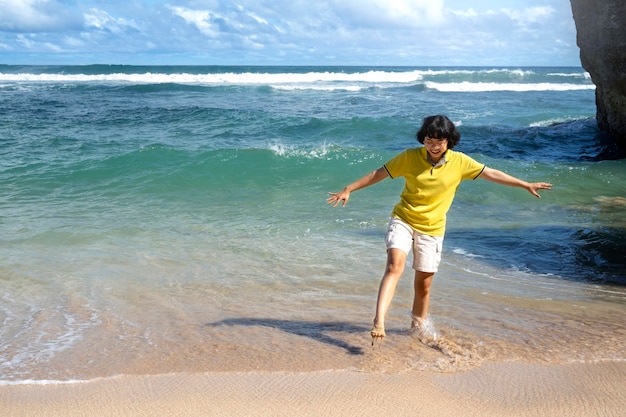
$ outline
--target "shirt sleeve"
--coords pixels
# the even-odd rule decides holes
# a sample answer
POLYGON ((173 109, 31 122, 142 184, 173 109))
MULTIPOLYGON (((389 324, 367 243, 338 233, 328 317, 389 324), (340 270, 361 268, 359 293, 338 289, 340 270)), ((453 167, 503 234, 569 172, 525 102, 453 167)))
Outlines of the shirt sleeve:
POLYGON ((384 164, 384 166, 391 179, 396 178, 402 176, 408 165, 408 150, 405 150, 384 164))
POLYGON ((461 160, 462 178, 465 180, 471 179, 475 180, 480 176, 485 169, 486 165, 478 162, 472 158, 460 152, 461 160))

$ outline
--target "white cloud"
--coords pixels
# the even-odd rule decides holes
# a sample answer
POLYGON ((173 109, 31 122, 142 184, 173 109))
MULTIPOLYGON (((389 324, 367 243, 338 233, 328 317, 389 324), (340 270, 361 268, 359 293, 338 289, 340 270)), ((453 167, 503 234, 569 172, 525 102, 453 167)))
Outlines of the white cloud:
POLYGON ((16 38, 19 44, 26 48, 32 49, 34 48, 51 52, 63 52, 62 48, 55 44, 47 42, 38 42, 37 40, 30 37, 26 35, 20 35, 16 38))
MULTIPOLYGON (((240 50, 244 49, 258 50, 263 49, 269 44, 281 43, 277 38, 285 35, 294 36, 294 30, 286 30, 270 23, 270 19, 276 20, 276 11, 263 16, 269 9, 258 8, 258 10, 253 10, 239 4, 234 7, 223 7, 217 11, 204 9, 195 9, 179 6, 167 6, 174 16, 182 19, 187 25, 196 29, 210 43, 198 42, 194 45, 198 48, 207 47, 223 49, 228 48, 240 50)), ((184 31, 187 36, 196 36, 196 34, 184 31)), ((281 19, 280 24, 285 22, 281 19)))
POLYGON ((68 45, 69 47, 73 49, 78 48, 85 46, 85 42, 82 40, 78 38, 72 36, 68 36, 63 39, 64 44, 68 45))
POLYGON ((515 10, 507 9, 503 9, 502 12, 510 17, 510 19, 520 27, 525 28, 533 24, 544 22, 550 18, 555 11, 552 7, 544 6, 539 7, 533 7, 515 10))
POLYGON ((25 48, 30 49, 34 46, 35 43, 30 39, 26 36, 22 34, 21 34, 17 36, 17 43, 21 45, 25 48))
POLYGON ((218 28, 211 21, 221 17, 209 11, 203 10, 194 10, 183 7, 172 6, 168 6, 174 14, 182 18, 186 22, 196 27, 202 33, 210 37, 217 37, 219 33, 218 28))
POLYGON ((263 18, 260 17, 253 13, 250 12, 246 14, 249 16, 257 22, 264 25, 268 25, 268 21, 263 18))
POLYGON ((376 0, 375 3, 379 4, 382 9, 391 17, 395 20, 402 20, 406 19, 416 21, 425 20, 431 23, 439 23, 443 20, 444 0, 402 0, 398 1, 380 0, 376 0))
POLYGON ((84 18, 85 26, 87 29, 91 28, 109 31, 115 33, 121 33, 129 29, 138 29, 137 25, 133 21, 122 18, 114 18, 105 11, 93 8, 84 14, 84 18))
POLYGON ((383 25, 384 26, 393 25, 396 27, 419 27, 430 26, 439 23, 443 20, 444 0, 334 0, 330 2, 333 9, 337 11, 342 21, 351 26, 362 24, 373 26, 383 25))
POLYGON ((65 5, 55 0, 0 0, 0 31, 15 32, 26 32, 33 33, 37 32, 56 31, 73 28, 77 28, 81 25, 80 15, 65 5))
MULTIPOLYGON (((470 65, 558 64, 563 57, 571 64, 578 63, 578 50, 575 43, 575 31, 569 0, 485 0, 478 2, 457 0, 125 0, 0 0, 0 42, 5 50, 32 55, 57 48, 91 59, 101 53, 108 57, 120 56, 119 60, 177 55, 181 61, 189 56, 189 63, 288 64, 470 65), (26 43, 17 36, 26 34, 31 42, 26 43)), ((153 58, 160 63, 167 58, 153 58)))
POLYGON ((469 19, 475 19, 479 17, 480 15, 472 8, 470 8, 466 10, 449 10, 450 13, 460 18, 469 19))

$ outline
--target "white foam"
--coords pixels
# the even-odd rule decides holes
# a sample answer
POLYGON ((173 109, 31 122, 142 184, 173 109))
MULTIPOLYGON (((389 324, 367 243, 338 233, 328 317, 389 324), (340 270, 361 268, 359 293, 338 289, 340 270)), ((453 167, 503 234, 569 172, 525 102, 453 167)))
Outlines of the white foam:
POLYGON ((421 71, 369 71, 354 73, 332 72, 282 73, 255 73, 251 72, 241 73, 204 73, 200 74, 180 73, 167 74, 163 73, 146 73, 80 74, 54 74, 48 73, 40 74, 24 73, 14 74, 0 73, 0 81, 5 82, 118 82, 154 84, 165 83, 216 85, 274 85, 278 86, 336 82, 391 83, 413 83, 422 79, 421 71))
POLYGON ((555 118, 534 122, 529 124, 530 127, 545 127, 550 126, 556 124, 564 123, 569 121, 578 120, 584 117, 582 115, 581 117, 573 118, 565 118, 563 117, 559 118, 555 118))
POLYGON ((53 385, 72 384, 81 383, 87 381, 75 380, 69 380, 65 381, 57 380, 34 380, 30 379, 28 380, 6 381, 0 380, 0 386, 21 385, 53 385))
MULTIPOLYGON (((7 317, 1 334, 3 339, 10 338, 12 343, 0 343, 0 375, 11 374, 19 375, 22 368, 38 363, 45 363, 55 358, 57 354, 72 348, 75 344, 83 339, 85 331, 101 323, 100 315, 86 303, 83 308, 91 310, 87 319, 80 319, 76 316, 58 309, 52 306, 23 308, 19 312, 10 310, 7 306, 3 309, 7 317), (18 314, 25 317, 20 323, 12 323, 18 314), (48 313, 42 318, 36 318, 44 311, 48 313)), ((17 303, 13 301, 15 308, 17 303)), ((6 295, 3 300, 7 300, 6 295)))
POLYGON ((87 383, 102 380, 109 380, 124 377, 124 375, 112 375, 114 376, 100 377, 91 379, 81 380, 76 379, 64 380, 37 380, 33 379, 19 380, 0 380, 0 386, 9 386, 32 385, 42 386, 45 385, 66 385, 87 383))
POLYGON ((329 154, 332 146, 324 143, 314 148, 308 149, 303 149, 293 145, 287 145, 277 142, 268 145, 268 149, 278 156, 285 157, 301 157, 313 159, 324 158, 329 154))
MULTIPOLYGON (((179 73, 151 73, 71 74, 47 73, 40 74, 28 73, 0 73, 0 83, 97 83, 132 84, 180 84, 210 86, 269 86, 277 90, 293 91, 302 90, 327 91, 349 91, 356 92, 370 88, 390 88, 415 85, 424 83, 427 88, 443 92, 543 91, 592 90, 596 87, 592 83, 582 84, 553 82, 533 83, 481 82, 448 82, 424 81, 424 77, 461 76, 503 74, 504 77, 509 76, 516 80, 534 75, 533 70, 511 69, 474 69, 432 70, 402 70, 394 71, 374 70, 357 72, 325 71, 312 71, 304 73, 290 72, 271 73, 265 72, 179 73)), ((574 73, 553 73, 548 76, 588 79, 588 74, 584 72, 574 73)))
POLYGON ((591 78, 589 73, 588 72, 585 72, 581 73, 549 73, 547 74, 548 76, 559 77, 580 78, 589 79, 591 78))
POLYGON ((514 83, 474 82, 440 83, 427 81, 425 84, 427 88, 443 92, 485 92, 508 91, 520 92, 539 91, 560 91, 583 90, 591 90, 595 89, 595 85, 583 84, 557 83, 514 83))
POLYGON ((370 86, 348 85, 306 85, 302 84, 294 85, 284 84, 282 85, 272 85, 271 87, 277 90, 292 91, 302 90, 325 91, 350 91, 357 92, 369 87, 370 86))
POLYGON ((453 253, 471 258, 484 258, 484 256, 474 254, 470 253, 465 250, 461 248, 454 248, 453 251, 453 253))

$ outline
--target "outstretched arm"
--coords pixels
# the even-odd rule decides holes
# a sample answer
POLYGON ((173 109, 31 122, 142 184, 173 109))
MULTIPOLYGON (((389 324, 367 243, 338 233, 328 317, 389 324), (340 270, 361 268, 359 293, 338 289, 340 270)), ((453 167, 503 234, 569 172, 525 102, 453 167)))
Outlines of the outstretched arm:
POLYGON ((529 183, 514 177, 496 169, 485 167, 485 168, 479 177, 489 181, 503 185, 517 187, 525 189, 535 196, 539 198, 538 190, 551 190, 552 184, 543 182, 529 183))
POLYGON ((373 171, 356 181, 345 187, 342 191, 335 193, 329 192, 330 197, 327 200, 327 204, 332 204, 335 208, 342 200, 343 202, 342 207, 345 207, 349 199, 351 192, 370 186, 388 177, 388 174, 385 168, 381 167, 373 171))

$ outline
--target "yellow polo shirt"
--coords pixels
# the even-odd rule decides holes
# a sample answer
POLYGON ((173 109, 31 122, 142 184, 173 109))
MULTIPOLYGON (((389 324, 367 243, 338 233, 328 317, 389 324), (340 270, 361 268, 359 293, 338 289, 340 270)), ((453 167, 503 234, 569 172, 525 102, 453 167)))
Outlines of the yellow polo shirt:
POLYGON ((400 201, 393 209, 392 216, 400 219, 421 233, 433 236, 443 236, 445 232, 446 220, 446 215, 453 201, 457 188, 463 180, 476 179, 483 172, 485 165, 479 163, 465 154, 448 149, 440 162, 434 166, 428 155, 425 147, 407 149, 383 165, 391 178, 405 177, 405 185, 400 201))

